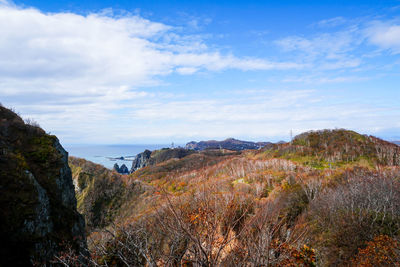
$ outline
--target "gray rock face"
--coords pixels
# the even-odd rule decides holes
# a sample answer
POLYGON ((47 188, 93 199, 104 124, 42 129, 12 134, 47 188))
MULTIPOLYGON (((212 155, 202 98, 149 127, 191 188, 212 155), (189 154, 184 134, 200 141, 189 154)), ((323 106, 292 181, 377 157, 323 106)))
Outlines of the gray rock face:
POLYGON ((26 175, 37 191, 37 196, 38 202, 35 209, 36 216, 31 219, 27 218, 27 219, 24 223, 24 227, 22 231, 25 231, 30 234, 37 234, 40 236, 45 236, 53 230, 53 224, 50 218, 50 201, 47 194, 46 190, 39 184, 35 178, 32 173, 28 171, 25 171, 26 175))
POLYGON ((147 166, 149 164, 149 160, 152 152, 150 150, 146 150, 143 152, 138 154, 132 164, 131 171, 131 173, 137 170, 147 166))
POLYGON ((61 201, 63 205, 72 209, 76 209, 77 201, 75 195, 74 186, 73 184, 71 171, 68 165, 68 154, 59 142, 58 138, 55 138, 54 146, 59 153, 62 157, 61 158, 62 165, 59 171, 59 176, 56 177, 56 182, 59 189, 61 193, 61 201))

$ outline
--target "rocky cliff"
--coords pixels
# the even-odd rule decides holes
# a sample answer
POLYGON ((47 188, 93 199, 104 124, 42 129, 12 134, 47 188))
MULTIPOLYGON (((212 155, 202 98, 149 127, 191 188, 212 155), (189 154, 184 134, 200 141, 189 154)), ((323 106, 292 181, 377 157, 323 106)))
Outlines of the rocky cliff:
POLYGON ((40 127, 27 124, 16 114, 10 110, 0 106, 0 187, 1 191, 0 198, 0 239, 3 245, 0 251, 0 266, 19 266, 44 265, 51 266, 55 256, 67 249, 71 249, 78 253, 85 253, 86 249, 85 227, 83 218, 76 210, 76 201, 70 169, 68 165, 68 155, 55 136, 46 134, 40 127))
POLYGON ((187 143, 185 147, 187 149, 191 149, 201 151, 201 150, 210 149, 220 149, 218 148, 238 151, 250 149, 259 149, 267 145, 272 144, 268 142, 259 142, 243 141, 232 138, 228 138, 228 139, 221 141, 217 141, 213 140, 196 142, 194 141, 187 143))
POLYGON ((151 153, 153 153, 149 150, 145 150, 144 152, 138 154, 132 164, 131 171, 132 172, 133 172, 144 167, 148 165, 151 153))

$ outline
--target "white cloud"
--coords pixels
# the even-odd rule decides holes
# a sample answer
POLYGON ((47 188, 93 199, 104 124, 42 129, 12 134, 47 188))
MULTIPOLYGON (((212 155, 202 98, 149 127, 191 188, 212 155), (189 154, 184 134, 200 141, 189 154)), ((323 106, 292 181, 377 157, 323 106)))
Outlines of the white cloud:
POLYGON ((315 25, 322 28, 334 27, 345 24, 346 23, 346 19, 342 17, 335 17, 333 18, 322 20, 316 23, 315 25))
MULTIPOLYGON (((162 84, 162 77, 172 74, 192 75, 198 72, 218 72, 230 69, 246 71, 259 70, 302 70, 306 72, 316 69, 326 71, 356 68, 363 62, 351 54, 364 39, 356 27, 339 32, 318 34, 311 37, 291 36, 276 42, 294 61, 289 62, 273 61, 257 58, 240 57, 211 48, 206 42, 204 36, 184 33, 183 29, 148 20, 136 15, 128 14, 116 16, 110 10, 84 16, 71 13, 44 13, 35 9, 18 7, 4 0, 0 0, 0 25, 8 25, 0 28, 0 102, 9 103, 26 116, 35 118, 44 128, 57 134, 67 142, 116 142, 147 141, 152 142, 165 138, 186 138, 205 137, 216 138, 253 136, 262 139, 285 134, 291 128, 298 132, 311 129, 329 127, 353 127, 355 120, 360 129, 375 126, 384 127, 388 120, 382 119, 368 120, 364 117, 374 111, 364 106, 346 105, 320 105, 320 98, 315 96, 316 92, 308 90, 291 90, 272 93, 269 89, 261 92, 242 91, 237 94, 230 92, 218 98, 203 92, 197 92, 197 96, 178 96, 170 92, 151 92, 145 86, 162 84)), ((386 34, 378 35, 372 29, 368 40, 383 47, 382 39, 388 48, 397 51, 396 28, 386 29, 386 34)), ((348 82, 358 77, 342 75, 328 75, 316 81, 314 75, 304 75, 297 83, 314 83, 348 82)), ((192 30, 205 22, 192 21, 192 30)), ((326 25, 338 23, 339 19, 321 23, 326 25)), ((396 110, 393 116, 400 115, 396 110)))
POLYGON ((290 77, 283 79, 283 82, 303 83, 308 84, 318 84, 337 83, 351 83, 355 82, 366 81, 372 78, 373 77, 352 76, 342 76, 330 77, 319 74, 319 75, 302 76, 290 77))
POLYGON ((35 118, 46 127, 61 132, 76 125, 90 131, 90 127, 98 132, 107 121, 113 118, 114 112, 124 106, 125 101, 142 101, 143 97, 152 98, 150 94, 145 92, 145 86, 159 84, 161 77, 174 73, 185 75, 191 75, 200 71, 220 71, 228 69, 251 70, 264 70, 302 68, 298 64, 287 62, 271 62, 267 60, 254 58, 240 58, 230 54, 224 54, 215 49, 210 49, 201 36, 184 34, 182 28, 178 29, 168 25, 148 20, 134 14, 115 15, 109 10, 84 16, 72 13, 45 13, 33 8, 22 8, 4 0, 0 0, 0 46, 0 94, 5 105, 4 100, 13 105, 24 115, 35 118), (85 116, 86 124, 79 123, 85 116))
POLYGON ((340 54, 347 52, 355 48, 353 46, 357 41, 354 35, 354 31, 340 31, 342 32, 326 33, 319 34, 312 38, 308 38, 297 36, 293 36, 285 38, 276 42, 281 46, 284 50, 291 51, 299 50, 307 53, 311 55, 321 55, 323 54, 329 57, 333 58, 340 54))
POLYGON ((309 101, 314 100, 313 94, 313 90, 282 91, 250 90, 231 92, 231 94, 226 96, 222 99, 216 99, 206 98, 199 100, 168 101, 166 102, 154 101, 150 104, 139 107, 131 114, 132 117, 139 118, 151 121, 182 120, 195 123, 214 122, 245 122, 280 121, 287 118, 287 114, 276 112, 277 110, 296 105, 300 103, 304 104, 309 101))
MULTIPOLYGON (((360 18, 351 22, 341 17, 334 18, 320 21, 314 24, 324 31, 310 36, 291 36, 275 41, 275 44, 285 52, 296 56, 297 62, 301 62, 317 68, 320 70, 331 70, 354 69, 363 65, 368 59, 375 58, 381 55, 382 49, 388 50, 394 54, 400 54, 400 24, 398 20, 378 21, 369 21, 365 18, 360 18), (344 26, 337 30, 331 28, 339 25, 344 26), (380 48, 380 51, 375 50, 376 46, 380 48)), ((379 67, 375 63, 374 68, 379 67)))
POLYGON ((373 129, 386 129, 396 117, 400 115, 400 108, 394 109, 384 105, 378 107, 360 103, 358 99, 351 101, 345 101, 326 96, 315 90, 245 90, 230 93, 222 97, 211 96, 200 99, 190 99, 161 101, 156 98, 138 105, 131 104, 128 112, 124 114, 119 123, 128 122, 115 125, 114 132, 109 134, 121 142, 130 142, 136 140, 162 140, 167 143, 173 141, 178 142, 211 138, 216 139, 223 139, 229 137, 257 140, 276 140, 289 135, 290 128, 297 134, 312 129, 331 128, 340 127, 356 130, 363 133, 373 133, 373 129), (387 116, 388 111, 391 115, 387 116))
POLYGON ((329 70, 354 68, 360 66, 362 62, 361 58, 357 57, 355 51, 363 41, 363 37, 357 27, 353 26, 345 30, 317 34, 313 37, 291 36, 278 40, 275 42, 283 51, 296 54, 299 62, 303 62, 320 70, 329 70))
POLYGON ((371 43, 380 47, 384 49, 388 49, 392 51, 392 52, 396 54, 400 53, 400 24, 392 23, 388 22, 374 21, 365 31, 368 38, 371 43))
POLYGON ((198 71, 198 69, 193 67, 179 67, 181 68, 177 68, 176 70, 179 74, 184 75, 190 75, 198 71))
POLYGON ((109 13, 93 14, 83 16, 71 13, 62 13, 46 14, 34 9, 24 9, 7 6, 0 6, 0 25, 8 25, 0 28, 0 56, 0 77, 10 85, 14 82, 14 93, 30 89, 17 85, 22 81, 42 81, 41 88, 30 88, 44 92, 65 93, 66 87, 70 93, 94 93, 103 95, 122 86, 128 90, 154 82, 154 77, 170 74, 175 70, 179 73, 189 74, 199 70, 219 70, 232 68, 244 70, 265 69, 283 69, 299 67, 292 63, 275 63, 259 59, 243 59, 230 55, 224 55, 217 51, 212 51, 200 40, 192 40, 186 36, 180 36, 174 33, 174 28, 160 23, 150 21, 134 15, 128 15, 121 17, 112 17, 109 13), (185 46, 197 48, 186 49, 185 46))
POLYGON ((10 1, 6 0, 0 0, 0 5, 10 5, 11 4, 10 1))

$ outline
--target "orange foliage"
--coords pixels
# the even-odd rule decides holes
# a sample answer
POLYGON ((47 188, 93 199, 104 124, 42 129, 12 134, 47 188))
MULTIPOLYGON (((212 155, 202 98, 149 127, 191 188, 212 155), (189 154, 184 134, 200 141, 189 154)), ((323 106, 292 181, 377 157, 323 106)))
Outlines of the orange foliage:
POLYGON ((363 249, 359 249, 359 253, 352 261, 352 265, 355 266, 371 267, 378 266, 400 266, 400 242, 388 236, 384 235, 379 235, 372 241, 367 242, 367 247, 363 249))
POLYGON ((304 266, 311 267, 316 266, 316 259, 315 250, 306 245, 304 245, 299 249, 289 246, 285 244, 284 243, 283 248, 281 244, 281 249, 287 251, 290 256, 285 260, 281 263, 282 265, 291 267, 291 266, 295 267, 296 266, 304 266))

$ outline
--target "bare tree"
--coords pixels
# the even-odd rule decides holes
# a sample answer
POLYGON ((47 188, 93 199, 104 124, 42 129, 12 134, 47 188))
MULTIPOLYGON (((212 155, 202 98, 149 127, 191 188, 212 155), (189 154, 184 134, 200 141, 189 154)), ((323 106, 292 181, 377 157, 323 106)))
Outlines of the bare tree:
POLYGON ((237 246, 234 252, 231 256, 230 263, 239 266, 281 266, 289 263, 293 258, 293 252, 303 236, 304 232, 300 230, 296 230, 287 228, 285 216, 282 213, 282 204, 278 198, 267 202, 260 207, 255 215, 246 222, 243 235, 239 239, 237 246))
POLYGON ((251 205, 233 193, 225 193, 219 192, 212 187, 204 187, 183 200, 182 198, 174 199, 166 196, 167 206, 170 212, 169 220, 163 226, 170 229, 168 230, 184 235, 188 241, 187 251, 182 258, 183 261, 189 262, 195 266, 216 266, 220 264, 224 256, 232 249, 234 240, 242 233, 243 229, 242 225, 251 207, 251 205))
POLYGON ((366 241, 372 240, 376 236, 380 234, 385 234, 391 236, 397 235, 400 229, 400 182, 396 179, 394 173, 372 172, 360 169, 355 173, 349 172, 346 176, 344 182, 335 187, 326 188, 320 195, 311 202, 309 210, 310 218, 313 222, 314 234, 317 238, 315 242, 318 247, 321 258, 331 260, 325 264, 342 264, 352 257, 358 252, 358 248, 364 245, 366 241), (318 240, 318 235, 323 237, 318 240))

